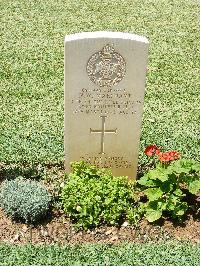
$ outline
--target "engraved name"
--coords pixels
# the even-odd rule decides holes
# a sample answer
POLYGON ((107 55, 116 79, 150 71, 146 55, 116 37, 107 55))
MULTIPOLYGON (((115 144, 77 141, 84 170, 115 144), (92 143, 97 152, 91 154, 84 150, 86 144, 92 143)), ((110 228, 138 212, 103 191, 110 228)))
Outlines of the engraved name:
POLYGON ((130 168, 132 167, 132 163, 124 158, 123 156, 89 156, 85 155, 87 156, 81 156, 80 159, 93 165, 94 165, 99 168, 130 168))
POLYGON ((125 89, 123 90, 114 90, 110 89, 103 91, 99 89, 94 89, 94 90, 83 88, 76 99, 72 99, 71 102, 73 106, 73 113, 75 114, 79 113, 92 114, 96 114, 100 115, 105 114, 118 114, 116 115, 122 114, 126 115, 131 114, 136 114, 141 104, 141 100, 133 100, 133 97, 131 93, 126 91, 125 89))

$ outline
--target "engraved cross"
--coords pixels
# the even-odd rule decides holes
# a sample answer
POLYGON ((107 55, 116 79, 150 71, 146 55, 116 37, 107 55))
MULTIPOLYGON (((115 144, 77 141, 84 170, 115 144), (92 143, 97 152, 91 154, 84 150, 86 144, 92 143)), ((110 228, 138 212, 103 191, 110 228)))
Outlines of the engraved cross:
POLYGON ((102 119, 102 126, 101 130, 94 130, 90 128, 90 133, 100 133, 101 135, 101 149, 100 154, 104 154, 104 138, 106 133, 115 133, 115 134, 117 133, 117 129, 110 130, 106 130, 105 123, 106 117, 108 116, 103 115, 99 117, 103 118, 102 119))

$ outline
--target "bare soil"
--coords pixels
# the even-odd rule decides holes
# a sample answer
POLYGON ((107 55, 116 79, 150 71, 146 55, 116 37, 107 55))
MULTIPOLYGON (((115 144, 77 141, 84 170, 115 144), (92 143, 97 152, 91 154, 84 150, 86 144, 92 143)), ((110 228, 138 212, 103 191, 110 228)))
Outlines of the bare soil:
POLYGON ((17 222, 13 221, 9 218, 6 217, 2 209, 0 209, 0 242, 16 244, 25 244, 29 243, 36 244, 69 244, 92 243, 97 243, 118 244, 125 241, 139 243, 147 242, 151 241, 155 242, 169 240, 169 239, 186 240, 196 243, 200 243, 200 223, 199 219, 195 219, 190 215, 184 223, 180 225, 176 225, 167 219, 161 224, 155 224, 153 225, 144 220, 137 226, 131 226, 126 223, 119 228, 115 227, 102 226, 93 230, 81 231, 75 231, 72 224, 67 217, 63 214, 55 212, 48 216, 46 218, 40 225, 33 227, 17 222))
MULTIPOLYGON (((146 220, 142 220, 137 226, 131 226, 125 222, 120 228, 116 227, 102 226, 93 230, 81 231, 76 231, 68 218, 62 213, 56 210, 54 210, 46 216, 44 220, 36 226, 32 227, 19 222, 13 221, 5 215, 4 211, 0 207, 0 243, 25 244, 29 243, 36 244, 69 244, 92 243, 97 243, 118 244, 125 241, 130 242, 140 243, 152 241, 155 242, 163 241, 173 239, 190 241, 194 243, 200 243, 200 219, 199 214, 193 213, 189 214, 182 223, 175 223, 168 219, 164 219, 158 223, 152 224, 148 223, 146 220)), ((0 183, 9 177, 11 179, 21 175, 29 178, 30 176, 35 179, 39 179, 45 172, 37 166, 29 167, 24 167, 16 165, 2 165, 0 167, 0 183)), ((60 183, 63 175, 63 167, 58 166, 52 167, 51 165, 47 170, 50 174, 47 187, 50 191, 55 193, 56 182, 60 183)))

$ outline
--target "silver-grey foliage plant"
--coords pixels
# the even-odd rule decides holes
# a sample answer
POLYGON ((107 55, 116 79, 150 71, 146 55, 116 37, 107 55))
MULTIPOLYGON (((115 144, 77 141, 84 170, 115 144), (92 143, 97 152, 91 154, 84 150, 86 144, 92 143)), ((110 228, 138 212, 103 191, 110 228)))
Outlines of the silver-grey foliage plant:
POLYGON ((4 182, 0 190, 0 205, 4 210, 6 214, 14 219, 19 219, 28 223, 34 223, 38 221, 42 217, 46 214, 49 209, 51 202, 52 198, 51 194, 47 190, 47 189, 38 182, 24 179, 17 179, 13 180, 4 182))

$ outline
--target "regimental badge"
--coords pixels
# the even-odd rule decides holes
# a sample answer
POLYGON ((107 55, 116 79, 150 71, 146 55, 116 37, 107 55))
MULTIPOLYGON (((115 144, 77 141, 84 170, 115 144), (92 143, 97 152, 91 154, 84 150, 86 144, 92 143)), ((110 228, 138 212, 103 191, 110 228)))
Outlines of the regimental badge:
POLYGON ((86 69, 89 77, 92 82, 101 87, 110 87, 117 84, 124 78, 126 70, 126 64, 124 58, 118 53, 117 53, 112 45, 107 44, 101 51, 97 52, 91 56, 91 57, 88 61, 86 69))

